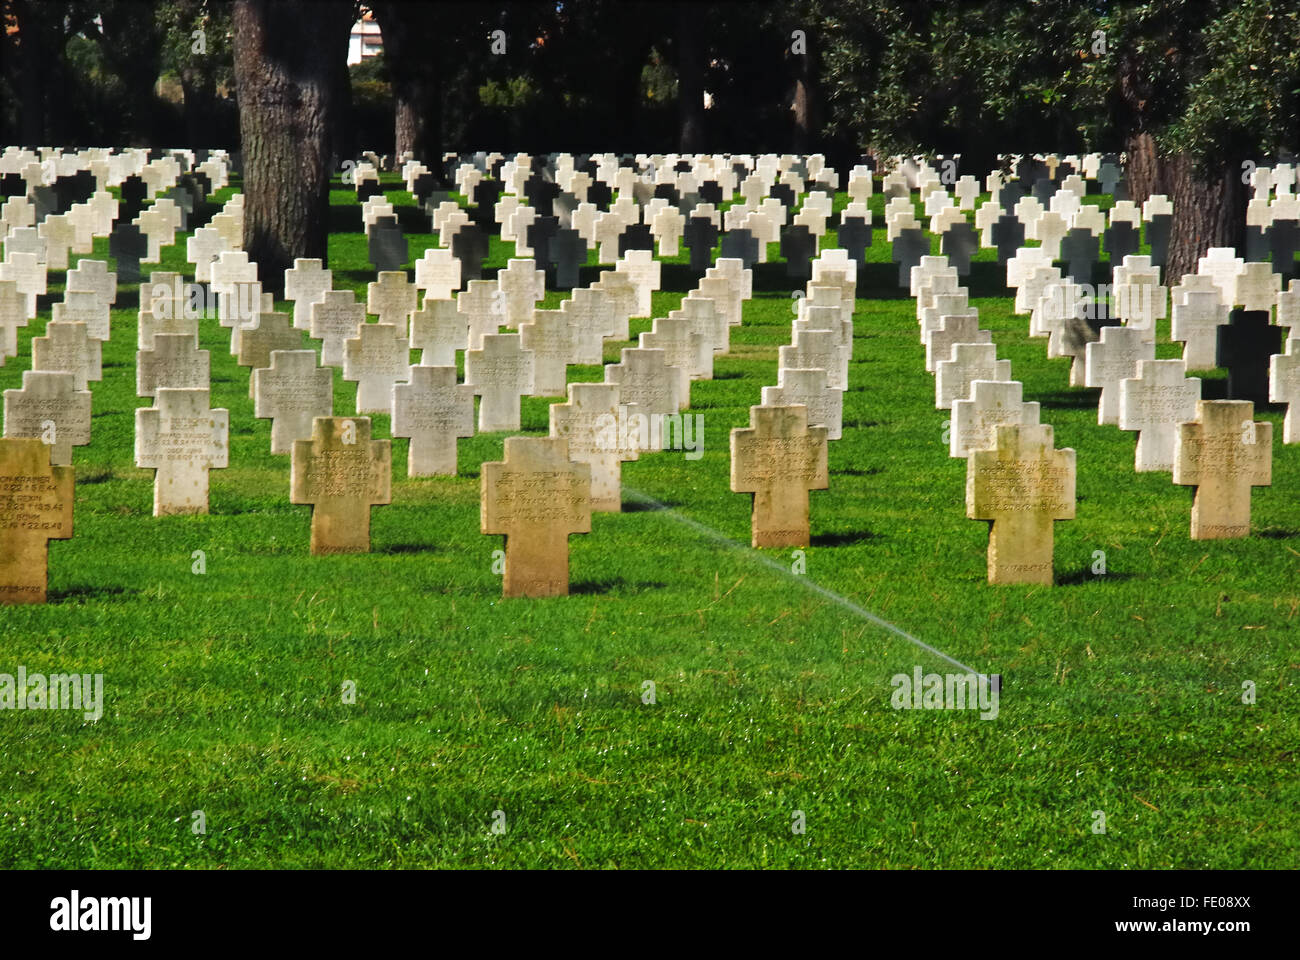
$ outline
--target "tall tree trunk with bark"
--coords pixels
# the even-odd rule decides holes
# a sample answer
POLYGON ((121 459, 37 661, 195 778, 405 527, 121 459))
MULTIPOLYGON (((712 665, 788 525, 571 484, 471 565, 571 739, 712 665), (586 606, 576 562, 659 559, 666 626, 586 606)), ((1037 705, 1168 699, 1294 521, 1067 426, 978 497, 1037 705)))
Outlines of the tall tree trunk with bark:
POLYGON ((266 290, 281 293, 284 272, 297 257, 326 259, 328 232, 328 194, 338 78, 344 69, 353 4, 336 0, 311 4, 302 0, 236 0, 233 11, 235 77, 238 94, 244 173, 244 248, 258 264, 266 290))
POLYGON ((1188 155, 1175 155, 1164 160, 1163 165, 1167 188, 1174 206, 1165 276, 1169 285, 1179 282, 1184 274, 1196 272, 1198 259, 1211 247, 1234 247, 1240 249, 1244 246, 1246 191, 1241 181, 1240 166, 1227 165, 1207 169, 1199 166, 1188 155))
POLYGON ((391 79, 395 109, 395 155, 399 157, 407 151, 431 167, 440 156, 441 99, 439 85, 439 58, 433 43, 439 34, 438 18, 448 16, 447 11, 429 4, 388 2, 373 4, 373 9, 383 37, 384 53, 391 79))

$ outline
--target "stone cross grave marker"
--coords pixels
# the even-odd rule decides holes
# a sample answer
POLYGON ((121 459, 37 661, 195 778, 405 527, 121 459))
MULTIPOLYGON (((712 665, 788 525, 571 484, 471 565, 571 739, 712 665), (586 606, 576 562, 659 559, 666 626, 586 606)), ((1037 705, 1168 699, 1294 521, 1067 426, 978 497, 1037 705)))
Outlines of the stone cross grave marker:
POLYGON ((1179 424, 1173 471, 1173 484, 1196 486, 1191 516, 1190 537, 1194 540, 1239 538, 1248 536, 1250 531, 1251 486, 1271 486, 1272 444, 1272 423, 1254 421, 1254 403, 1246 400, 1198 400, 1196 420, 1179 424))
POLYGON ((1122 379, 1119 384, 1118 424, 1121 430, 1139 431, 1135 459, 1136 472, 1173 471, 1179 424, 1195 420, 1197 404, 1201 396, 1201 379, 1185 377, 1186 367, 1181 359, 1147 359, 1139 362, 1136 377, 1122 379))
POLYGON ((573 296, 561 303, 561 310, 575 326, 574 352, 569 362, 584 365, 600 365, 603 361, 603 340, 613 335, 616 322, 615 307, 612 295, 604 290, 589 287, 575 290, 573 296))
POLYGON ((1188 290, 1182 294, 1176 287, 1172 309, 1171 340, 1184 342, 1183 358, 1188 370, 1211 370, 1217 368, 1217 330, 1229 321, 1229 310, 1218 290, 1188 290))
POLYGON ((549 242, 549 255, 551 259, 551 265, 555 267, 555 285, 557 289, 572 289, 580 283, 580 268, 586 265, 588 257, 587 242, 576 229, 563 228, 558 230, 549 242))
POLYGON ((52 319, 56 321, 69 321, 82 322, 86 324, 88 336, 104 341, 111 339, 109 304, 101 299, 97 293, 85 292, 65 292, 63 301, 52 305, 52 319))
POLYGON ((371 418, 315 417, 310 439, 294 440, 291 455, 291 503, 312 505, 311 534, 311 554, 316 555, 370 551, 371 506, 391 503, 391 439, 371 440, 371 418))
POLYGON ((953 400, 949 437, 951 457, 966 458, 972 451, 996 448, 996 426, 1003 423, 1030 426, 1039 425, 1040 403, 1023 401, 1023 385, 1020 381, 1004 380, 999 381, 975 380, 971 382, 969 396, 953 400))
POLYGON ((504 306, 504 322, 509 327, 518 328, 520 324, 530 322, 537 303, 545 297, 545 271, 536 269, 533 259, 509 259, 506 269, 498 271, 496 280, 504 306))
POLYGON ((73 533, 74 469, 70 466, 51 464, 51 446, 36 438, 0 438, 0 604, 41 604, 47 600, 48 539, 69 539, 73 533))
POLYGON ((481 530, 486 535, 505 535, 503 597, 532 597, 565 596, 570 590, 568 535, 591 531, 591 469, 589 464, 571 461, 565 437, 511 437, 505 438, 503 461, 483 462, 481 476, 481 530))
POLYGON ((587 464, 591 472, 591 510, 601 512, 621 512, 621 462, 639 459, 639 443, 628 429, 629 409, 620 402, 620 386, 612 383, 574 383, 568 385, 567 403, 552 404, 549 409, 550 435, 568 440, 569 457, 575 462, 587 464))
POLYGON ((474 436, 474 394, 472 386, 458 383, 456 366, 414 366, 410 367, 410 382, 397 384, 393 389, 392 436, 410 438, 407 476, 420 477, 457 474, 458 438, 474 436))
POLYGON ((22 372, 22 389, 6 389, 3 394, 4 434, 6 438, 37 438, 50 447, 50 463, 57 466, 66 466, 72 463, 72 447, 88 444, 91 438, 91 419, 92 399, 89 390, 76 390, 73 375, 67 372, 27 370, 22 372))
POLYGON ((468 327, 468 345, 470 349, 479 349, 484 335, 497 334, 505 316, 505 302, 495 282, 486 280, 470 280, 466 289, 457 296, 457 310, 466 320, 468 327))
POLYGON ((353 290, 332 290, 325 293, 320 301, 312 304, 309 333, 312 338, 321 341, 321 361, 323 365, 341 367, 344 362, 345 342, 356 337, 361 326, 366 323, 366 311, 364 305, 356 301, 353 290))
POLYGON ((140 262, 148 253, 147 239, 137 225, 119 222, 110 234, 109 255, 114 259, 119 280, 124 283, 131 284, 140 283, 140 262))
POLYGON ((447 248, 431 247, 425 250, 421 258, 415 262, 415 284, 418 289, 425 291, 425 300, 433 299, 442 300, 452 299, 461 285, 461 262, 447 248))
POLYGON ((466 281, 481 279, 482 273, 482 262, 488 256, 489 241, 485 232, 476 224, 469 224, 458 230, 452 240, 451 249, 454 256, 460 261, 462 278, 466 281))
POLYGON ((294 267, 285 271, 284 290, 284 298, 294 302, 293 326, 306 331, 310 326, 312 304, 322 301, 326 292, 332 290, 332 271, 323 267, 321 259, 295 258, 294 267))
POLYGON ((422 351, 420 362, 425 366, 456 366, 456 352, 468 349, 469 321, 459 310, 456 300, 438 300, 426 296, 423 307, 412 314, 409 329, 409 347, 422 351))
POLYGON ((1288 404, 1284 420, 1283 440, 1285 444, 1300 443, 1300 368, 1300 339, 1287 338, 1285 353, 1272 355, 1270 363, 1269 402, 1288 404))
POLYGON ((663 436, 659 428, 665 418, 679 413, 685 406, 679 390, 680 382, 677 368, 668 365, 666 353, 662 349, 627 347, 622 349, 620 363, 608 364, 604 368, 605 382, 620 384, 620 402, 628 406, 630 414, 644 418, 648 431, 643 440, 642 449, 652 451, 662 449, 663 436))
MULTIPOLYGON (((275 312, 263 312, 258 314, 252 325, 242 328, 237 362, 241 366, 256 369, 270 367, 272 352, 277 351, 294 351, 303 348, 302 332, 294 326, 289 315, 275 312)), ((252 379, 250 375, 249 396, 254 397, 252 379)))
POLYGON ((520 334, 484 334, 480 348, 468 350, 465 355, 465 381, 480 398, 478 429, 480 433, 520 430, 520 398, 532 394, 534 387, 534 361, 532 352, 522 347, 520 334))
POLYGON ((753 494, 751 525, 751 546, 756 547, 807 547, 810 543, 810 490, 828 488, 828 432, 826 426, 808 426, 808 408, 802 405, 780 406, 760 406, 750 407, 750 427, 732 429, 730 437, 731 461, 731 488, 733 492, 753 494))
POLYGON ((370 262, 381 275, 387 272, 401 271, 410 256, 407 238, 403 234, 395 216, 378 216, 368 232, 368 257, 370 262))
POLYGON ((1109 326, 1101 328, 1099 340, 1085 345, 1085 386, 1101 389, 1098 407, 1098 424, 1116 425, 1119 421, 1119 386, 1121 380, 1137 376, 1139 361, 1155 360, 1155 344, 1146 340, 1143 330, 1130 327, 1109 326))
POLYGON ((317 353, 309 348, 284 351, 278 350, 271 353, 269 366, 253 369, 250 379, 253 389, 255 418, 271 419, 271 454, 291 454, 293 441, 311 439, 314 417, 331 417, 333 405, 333 374, 330 369, 317 366, 317 353))
POLYGON ((117 293, 117 276, 115 272, 107 271, 107 261, 82 259, 75 268, 69 270, 66 276, 66 292, 90 292, 97 293, 101 301, 110 305, 116 303, 117 293))
POLYGON ((225 409, 210 409, 208 388, 158 388, 154 408, 137 408, 135 418, 135 463, 138 468, 155 469, 153 515, 206 514, 209 509, 209 469, 227 467, 229 444, 229 412, 225 409))
POLYGON ((689 379, 712 379, 713 357, 709 339, 704 333, 699 331, 692 318, 680 315, 654 319, 651 330, 642 332, 639 337, 638 346, 654 349, 663 349, 668 363, 682 370, 684 378, 687 382, 682 388, 682 396, 689 396, 689 379))
POLYGON ((534 382, 531 396, 561 397, 565 395, 567 376, 567 365, 574 353, 576 330, 568 315, 561 310, 534 310, 532 321, 519 326, 520 342, 523 350, 532 352, 534 364, 534 382))
POLYGON ((211 227, 200 227, 186 242, 186 258, 195 268, 195 283, 210 283, 213 264, 219 261, 220 255, 231 248, 216 229, 211 227))
POLYGON ((390 324, 406 329, 411 315, 417 309, 417 287, 410 282, 405 271, 399 270, 379 272, 377 281, 368 283, 367 288, 367 313, 377 316, 379 323, 390 324))
POLYGON ((74 374, 74 382, 77 390, 86 390, 89 381, 98 381, 102 379, 102 341, 88 336, 85 323, 50 321, 46 326, 45 336, 32 338, 32 370, 64 370, 74 374))
POLYGON ((930 240, 920 228, 912 227, 901 230, 893 243, 892 254, 893 261, 898 264, 898 282, 900 287, 906 288, 910 287, 911 268, 920 264, 921 257, 930 255, 930 240))
POLYGON ((782 368, 778 370, 778 384, 774 386, 763 386, 761 394, 761 405, 767 407, 801 405, 806 406, 808 425, 826 427, 828 440, 839 440, 842 435, 842 405, 843 391, 829 387, 826 370, 782 368))
POLYGON ((995 381, 1009 381, 1011 376, 1011 360, 998 360, 996 344, 991 343, 954 343, 951 349, 950 359, 936 361, 935 367, 936 409, 951 409, 953 402, 968 397, 971 383, 976 380, 995 381))
POLYGON ((938 329, 930 331, 925 342, 926 350, 926 371, 934 373, 939 362, 951 359, 953 346, 959 343, 978 344, 988 344, 992 342, 990 331, 980 329, 978 316, 967 315, 941 317, 938 329))
POLYGON ((684 230, 683 236, 690 251, 690 269, 697 274, 703 274, 711 264, 713 249, 718 240, 718 229, 708 217, 691 217, 684 230))
POLYGON ((358 382, 356 406, 358 414, 369 413, 390 413, 392 408, 392 392, 395 385, 408 379, 410 369, 409 340, 401 335, 406 329, 406 325, 399 326, 386 323, 365 323, 360 326, 357 337, 347 340, 344 347, 343 380, 358 382))
POLYGON ((150 348, 138 351, 136 357, 137 368, 136 385, 138 396, 155 398, 158 388, 210 388, 210 352, 196 348, 196 338, 186 333, 173 334, 154 334, 150 348))
POLYGON ((1227 323, 1216 329, 1217 343, 1216 356, 1217 366, 1228 369, 1227 398, 1262 402, 1266 401, 1268 386, 1268 374, 1271 355, 1282 353, 1283 339, 1283 328, 1271 324, 1269 311, 1233 310, 1227 323))
POLYGON ((988 583, 993 584, 1053 584, 1054 521, 1075 518, 1076 461, 1074 449, 1054 449, 1053 428, 1049 425, 1001 424, 995 426, 995 447, 969 452, 967 472, 967 514, 970 519, 991 521, 988 551, 988 583))

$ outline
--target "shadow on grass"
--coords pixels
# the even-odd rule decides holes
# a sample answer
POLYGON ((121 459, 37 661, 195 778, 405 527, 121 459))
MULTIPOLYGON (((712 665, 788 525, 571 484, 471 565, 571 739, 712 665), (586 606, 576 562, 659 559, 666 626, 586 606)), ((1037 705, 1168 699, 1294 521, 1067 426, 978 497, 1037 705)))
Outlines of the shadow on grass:
POLYGON ((810 539, 811 546, 843 546, 881 538, 880 534, 867 530, 857 530, 813 535, 810 539))
POLYGON ((620 577, 608 578, 610 579, 582 581, 571 583, 570 588, 570 595, 586 595, 620 593, 640 593, 652 590, 662 590, 667 588, 667 583, 650 581, 644 582, 629 582, 620 577))
POLYGON ((1300 530, 1292 530, 1276 528, 1269 528, 1256 531, 1257 535, 1262 538, 1276 540, 1300 538, 1300 530))
POLYGON ((1102 581, 1122 581, 1134 579, 1134 574, 1118 572, 1110 572, 1100 575, 1092 573, 1091 567, 1085 567, 1075 572, 1059 574, 1056 578, 1055 583, 1060 586, 1067 586, 1102 581))
POLYGON ((657 512, 667 509, 673 509, 682 505, 679 501, 667 500, 653 503, 637 499, 624 499, 622 503, 622 513, 657 512))
POLYGON ((87 466, 78 471, 75 478, 77 486, 91 485, 106 482, 116 478, 112 466, 98 466, 87 466))
POLYGON ((844 468, 832 469, 832 473, 836 475, 859 476, 871 476, 883 473, 885 468, 879 467, 871 467, 866 469, 850 467, 851 468, 844 468))
POLYGON ((1100 390, 1092 388, 1077 388, 1073 390, 1037 395, 1034 399, 1038 401, 1043 408, 1054 409, 1077 409, 1096 408, 1099 401, 1100 390))
POLYGON ((52 603, 84 599, 89 600, 101 600, 118 597, 124 597, 127 593, 126 588, 116 585, 111 586, 101 585, 76 585, 63 590, 49 591, 47 595, 47 601, 52 603))
POLYGON ((373 550, 373 552, 387 554, 417 554, 442 552, 443 548, 435 544, 400 542, 385 545, 373 550))

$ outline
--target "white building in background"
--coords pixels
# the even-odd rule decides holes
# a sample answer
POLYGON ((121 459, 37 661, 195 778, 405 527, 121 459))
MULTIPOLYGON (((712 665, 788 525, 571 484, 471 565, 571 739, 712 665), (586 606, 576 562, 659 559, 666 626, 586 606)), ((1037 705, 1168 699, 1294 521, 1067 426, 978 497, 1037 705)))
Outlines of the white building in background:
POLYGON ((370 9, 362 8, 362 17, 353 26, 350 32, 347 62, 350 67, 383 52, 383 43, 379 24, 374 19, 370 9))

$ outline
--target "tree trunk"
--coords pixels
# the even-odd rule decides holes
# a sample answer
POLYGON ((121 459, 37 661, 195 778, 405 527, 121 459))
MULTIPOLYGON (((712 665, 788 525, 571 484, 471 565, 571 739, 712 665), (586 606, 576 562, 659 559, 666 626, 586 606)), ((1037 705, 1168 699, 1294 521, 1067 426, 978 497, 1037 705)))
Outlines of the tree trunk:
POLYGON ((795 76, 792 100, 792 118, 793 122, 791 148, 794 154, 809 154, 814 139, 817 125, 815 91, 815 77, 813 65, 813 52, 809 50, 802 54, 794 55, 795 76))
POLYGON ((702 151, 704 138, 703 73, 702 53, 699 42, 698 9, 689 4, 679 4, 677 11, 677 29, 676 34, 679 112, 680 120, 679 151, 683 153, 697 153, 702 151))
POLYGON ((1198 259, 1211 247, 1232 247, 1240 249, 1244 245, 1246 192, 1241 182, 1240 167, 1229 165, 1206 169, 1199 167, 1187 155, 1175 155, 1164 160, 1165 182, 1174 207, 1165 275, 1168 286, 1180 282, 1182 275, 1196 272, 1198 259))
POLYGON ((400 158, 405 151, 432 168, 440 158, 441 101, 438 76, 440 53, 432 44, 445 30, 445 18, 450 15, 448 10, 424 3, 388 3, 371 4, 383 38, 384 54, 391 80, 395 110, 395 156, 400 158))
POLYGON ((302 0, 236 0, 233 8, 234 58, 244 170, 244 248, 257 264, 265 290, 282 293, 284 273, 298 257, 326 259, 328 234, 328 190, 331 171, 330 156, 338 74, 344 70, 352 7, 350 2, 307 3, 302 0))
POLYGON ((1168 194, 1168 188, 1162 162, 1158 155, 1153 137, 1148 132, 1140 131, 1129 134, 1125 146, 1126 159, 1125 170, 1128 181, 1129 199, 1140 206, 1154 194, 1168 194))

